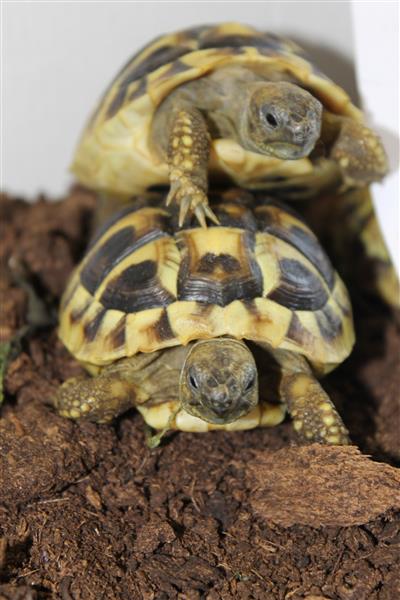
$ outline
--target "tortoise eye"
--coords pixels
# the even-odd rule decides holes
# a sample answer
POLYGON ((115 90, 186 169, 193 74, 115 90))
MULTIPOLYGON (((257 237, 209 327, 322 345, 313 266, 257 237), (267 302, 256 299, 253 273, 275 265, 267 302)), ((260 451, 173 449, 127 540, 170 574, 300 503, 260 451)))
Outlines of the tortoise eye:
POLYGON ((189 384, 192 389, 197 390, 199 389, 199 384, 196 378, 193 373, 189 373, 188 378, 188 380, 189 384))
POLYGON ((269 127, 275 129, 280 125, 279 112, 276 107, 269 104, 265 104, 260 107, 260 112, 263 119, 269 127))
POLYGON ((252 375, 248 380, 245 385, 244 390, 246 392, 250 391, 254 386, 256 380, 256 376, 254 375, 252 375))
POLYGON ((267 122, 271 127, 275 128, 278 126, 278 122, 275 116, 272 112, 266 112, 265 114, 265 118, 267 122))

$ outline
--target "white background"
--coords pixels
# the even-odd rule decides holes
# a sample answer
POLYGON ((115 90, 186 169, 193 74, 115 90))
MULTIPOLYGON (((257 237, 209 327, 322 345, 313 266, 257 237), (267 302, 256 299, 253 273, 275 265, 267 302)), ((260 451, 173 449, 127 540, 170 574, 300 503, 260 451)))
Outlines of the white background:
POLYGON ((399 88, 398 39, 399 15, 397 2, 331 2, 327 1, 263 2, 149 2, 2 2, 2 75, 1 188, 33 199, 39 192, 61 196, 71 181, 68 170, 74 148, 83 126, 96 101, 115 74, 134 52, 158 34, 188 26, 230 20, 237 20, 292 37, 307 49, 324 72, 344 87, 356 102, 362 101, 369 122, 381 135, 389 153, 393 172, 384 185, 373 186, 376 205, 389 247, 400 271, 398 166, 399 120, 398 116, 399 88))

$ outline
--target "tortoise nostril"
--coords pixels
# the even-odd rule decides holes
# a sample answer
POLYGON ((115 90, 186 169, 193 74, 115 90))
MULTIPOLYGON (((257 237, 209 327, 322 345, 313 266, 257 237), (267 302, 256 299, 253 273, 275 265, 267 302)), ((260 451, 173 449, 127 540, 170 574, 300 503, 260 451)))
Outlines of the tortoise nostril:
POLYGON ((229 398, 227 392, 224 390, 212 390, 210 394, 210 400, 213 405, 217 405, 221 404, 225 405, 230 404, 229 398))
POLYGON ((209 395, 209 399, 208 403, 210 407, 214 412, 220 416, 222 416, 232 409, 232 400, 226 390, 222 389, 213 389, 209 395))

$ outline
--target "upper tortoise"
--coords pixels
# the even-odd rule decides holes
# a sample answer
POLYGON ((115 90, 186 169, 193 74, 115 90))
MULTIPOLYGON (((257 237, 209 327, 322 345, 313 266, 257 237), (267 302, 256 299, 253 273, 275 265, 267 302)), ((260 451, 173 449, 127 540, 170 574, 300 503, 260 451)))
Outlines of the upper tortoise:
POLYGON ((386 156, 378 137, 363 124, 362 115, 344 91, 320 72, 295 43, 241 24, 228 23, 215 26, 201 26, 161 36, 137 53, 119 73, 106 92, 84 132, 74 158, 72 169, 82 183, 115 198, 125 199, 155 185, 171 183, 167 204, 174 201, 180 204, 180 225, 188 212, 193 212, 204 226, 206 217, 216 221, 207 200, 208 170, 217 175, 225 174, 244 188, 283 189, 285 195, 308 196, 326 188, 341 190, 382 179, 387 170, 386 156))
POLYGON ((164 208, 164 195, 155 195, 137 201, 112 218, 101 230, 73 275, 62 300, 59 335, 68 349, 96 377, 69 380, 62 385, 55 398, 55 404, 62 415, 72 418, 87 418, 104 422, 135 405, 149 424, 156 429, 173 428, 189 431, 216 429, 236 430, 276 424, 282 421, 287 407, 297 431, 306 439, 329 444, 348 443, 347 432, 335 408, 317 380, 344 360, 352 349, 354 335, 350 304, 346 289, 312 232, 291 210, 264 195, 257 198, 246 192, 233 190, 220 197, 211 197, 211 205, 221 225, 201 228, 194 219, 179 230, 177 208, 164 208))

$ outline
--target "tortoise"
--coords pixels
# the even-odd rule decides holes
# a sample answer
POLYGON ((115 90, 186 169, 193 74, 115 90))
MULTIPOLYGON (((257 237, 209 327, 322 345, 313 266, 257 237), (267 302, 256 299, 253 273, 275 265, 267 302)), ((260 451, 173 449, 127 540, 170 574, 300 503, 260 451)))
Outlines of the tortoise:
POLYGON ((215 222, 215 216, 208 204, 208 171, 217 179, 229 178, 242 187, 267 189, 297 198, 317 195, 323 189, 343 190, 368 184, 381 179, 387 171, 386 155, 379 139, 364 123, 362 114, 343 89, 326 77, 293 41, 237 23, 224 23, 217 25, 195 27, 158 37, 134 55, 118 74, 102 98, 82 136, 73 160, 72 169, 80 182, 117 202, 123 202, 151 187, 170 184, 167 204, 174 202, 180 205, 180 226, 188 212, 193 212, 204 227, 208 218, 215 222))
POLYGON ((211 205, 220 223, 203 229, 194 217, 184 229, 178 227, 178 207, 164 207, 165 193, 149 193, 119 212, 103 226, 71 278, 61 302, 59 336, 66 347, 94 377, 68 379, 58 390, 54 402, 60 414, 73 419, 85 418, 105 423, 135 405, 150 427, 159 430, 172 429, 199 432, 215 429, 236 430, 275 425, 284 420, 286 408, 293 419, 294 428, 304 439, 329 444, 348 444, 348 433, 338 413, 317 379, 333 369, 350 354, 354 341, 351 304, 345 287, 313 233, 292 209, 263 193, 256 197, 248 191, 233 189, 214 195, 211 205))

